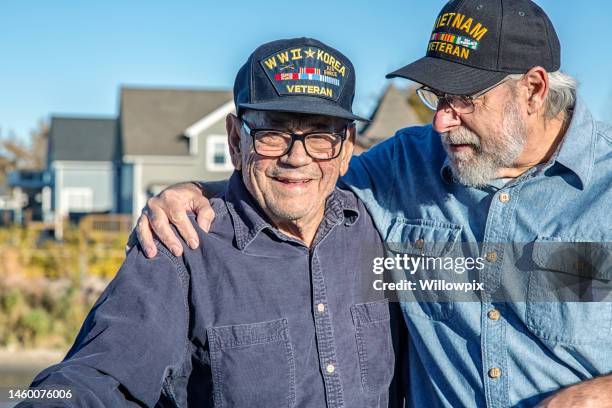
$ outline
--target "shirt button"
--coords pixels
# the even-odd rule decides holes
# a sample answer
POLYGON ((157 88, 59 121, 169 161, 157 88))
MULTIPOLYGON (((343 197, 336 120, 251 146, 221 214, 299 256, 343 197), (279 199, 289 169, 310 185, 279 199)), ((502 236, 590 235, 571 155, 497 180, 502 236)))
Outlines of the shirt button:
POLYGON ((326 367, 326 371, 330 374, 332 374, 335 370, 335 369, 334 365, 330 364, 329 363, 326 367))
POLYGON ((319 303, 317 306, 317 309, 319 313, 323 313, 325 310, 325 305, 323 303, 319 303))
POLYGON ((496 367, 492 368, 488 371, 489 378, 496 379, 500 377, 501 377, 502 373, 501 369, 496 367))
POLYGON ((501 316, 500 312, 496 309, 491 309, 487 314, 487 315, 490 320, 497 321, 500 317, 501 316))
POLYGON ((422 239, 417 239, 414 244, 417 249, 423 249, 424 245, 424 240, 422 239))
POLYGON ((493 251, 486 254, 486 260, 493 263, 494 262, 496 262, 497 258, 497 253, 494 251, 493 251))
POLYGON ((508 193, 504 192, 499 195, 499 200, 503 203, 505 203, 509 201, 510 199, 510 195, 508 193))

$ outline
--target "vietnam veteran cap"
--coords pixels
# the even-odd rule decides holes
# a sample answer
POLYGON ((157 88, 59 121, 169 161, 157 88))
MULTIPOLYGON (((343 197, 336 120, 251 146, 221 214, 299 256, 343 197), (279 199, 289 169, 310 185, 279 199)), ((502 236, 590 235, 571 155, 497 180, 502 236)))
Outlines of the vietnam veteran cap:
POLYGON ((560 44, 553 25, 543 10, 530 0, 452 0, 445 5, 435 21, 432 33, 428 43, 426 56, 402 68, 387 75, 387 78, 403 77, 428 86, 443 93, 470 95, 496 84, 509 74, 524 73, 535 66, 541 66, 551 73, 560 68, 560 44))
POLYGON ((353 65, 348 58, 338 51, 314 39, 306 38, 277 40, 261 45, 252 53, 237 74, 234 85, 234 101, 239 116, 246 109, 327 115, 352 120, 368 121, 352 113, 355 85, 355 73, 353 65))

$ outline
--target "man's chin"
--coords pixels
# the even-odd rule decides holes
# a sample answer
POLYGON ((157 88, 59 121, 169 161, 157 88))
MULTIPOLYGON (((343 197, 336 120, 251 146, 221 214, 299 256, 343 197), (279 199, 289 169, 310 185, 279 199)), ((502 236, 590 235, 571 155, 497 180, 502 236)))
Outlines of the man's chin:
POLYGON ((474 148, 466 145, 462 145, 461 149, 454 150, 449 147, 447 154, 449 158, 452 162, 462 166, 467 166, 475 164, 476 160, 476 154, 474 148))
POLYGON ((280 220, 293 221, 304 219, 309 213, 310 208, 303 208, 299 206, 293 206, 285 204, 287 205, 279 206, 275 206, 270 209, 274 216, 276 218, 280 220))

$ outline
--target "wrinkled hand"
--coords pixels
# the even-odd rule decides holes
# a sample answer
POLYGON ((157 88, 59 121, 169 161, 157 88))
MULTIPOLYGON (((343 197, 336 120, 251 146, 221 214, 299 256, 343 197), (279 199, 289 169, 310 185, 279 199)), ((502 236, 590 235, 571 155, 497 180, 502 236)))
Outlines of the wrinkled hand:
POLYGON ((535 408, 572 408, 576 407, 587 408, 612 408, 612 376, 604 376, 576 384, 563 389, 555 393, 539 404, 535 408))
POLYGON ((175 226, 180 234, 192 249, 198 248, 199 242, 198 236, 187 215, 188 210, 195 213, 198 225, 207 233, 215 215, 207 199, 203 194, 201 188, 194 183, 189 182, 173 185, 165 189, 159 195, 149 199, 137 222, 136 229, 137 238, 144 250, 147 257, 152 258, 158 253, 153 238, 154 234, 176 257, 182 255, 183 248, 178 238, 170 226, 170 222, 175 226))

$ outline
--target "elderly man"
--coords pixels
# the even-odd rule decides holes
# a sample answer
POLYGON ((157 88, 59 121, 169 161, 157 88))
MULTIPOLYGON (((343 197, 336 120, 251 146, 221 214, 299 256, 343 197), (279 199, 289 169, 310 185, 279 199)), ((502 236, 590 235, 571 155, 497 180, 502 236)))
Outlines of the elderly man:
MULTIPOLYGON (((425 57, 389 75, 408 78, 423 85, 417 92, 425 104, 435 111, 433 126, 407 128, 352 161, 342 183, 363 200, 390 249, 431 258, 478 256, 483 266, 462 275, 435 269, 426 272, 458 284, 474 278, 484 289, 477 300, 452 293, 441 293, 402 302, 402 310, 409 327, 408 360, 411 406, 478 407, 534 406, 567 407, 611 407, 612 399, 612 304, 610 300, 612 221, 609 210, 612 199, 612 131, 593 119, 584 102, 576 97, 576 81, 560 72, 560 45, 553 26, 544 11, 530 0, 454 0, 446 4, 436 19, 425 57)), ((182 208, 173 204, 167 195, 150 202, 149 213, 156 218, 156 233, 170 246, 175 239, 163 222, 167 211, 186 237, 193 234, 178 214, 182 208)), ((173 191, 202 215, 202 224, 211 219, 207 204, 199 190, 184 184, 173 191)), ((141 241, 149 243, 151 232, 143 215, 138 231, 141 241)))
POLYGON ((166 406, 229 407, 387 407, 394 364, 389 305, 382 292, 372 289, 372 259, 383 255, 382 242, 364 206, 352 193, 335 188, 338 177, 346 172, 353 149, 354 120, 363 120, 351 113, 355 79, 354 67, 343 54, 317 40, 302 38, 270 42, 257 48, 237 74, 233 93, 238 115, 229 114, 226 121, 232 163, 236 169, 222 198, 210 200, 217 219, 209 234, 201 234, 202 247, 176 257, 160 246, 156 257, 147 260, 139 246, 131 249, 120 271, 92 309, 65 361, 38 374, 32 387, 71 389, 72 399, 63 402, 74 407, 166 406))

